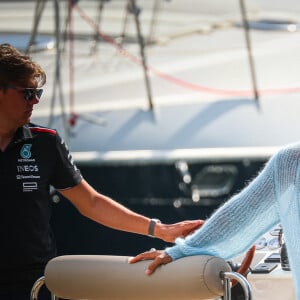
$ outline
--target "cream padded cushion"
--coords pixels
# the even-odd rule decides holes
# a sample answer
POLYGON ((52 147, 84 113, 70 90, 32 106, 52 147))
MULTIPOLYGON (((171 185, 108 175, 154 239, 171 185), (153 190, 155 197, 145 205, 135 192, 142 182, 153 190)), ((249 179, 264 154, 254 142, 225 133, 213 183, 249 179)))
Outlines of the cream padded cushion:
POLYGON ((50 291, 55 295, 62 298, 72 299, 135 300, 178 300, 195 300, 215 298, 223 294, 223 288, 220 276, 220 271, 230 271, 229 265, 223 260, 219 258, 208 256, 192 256, 183 258, 158 268, 155 273, 149 276, 145 274, 146 267, 149 265, 150 261, 144 261, 134 264, 128 264, 129 257, 121 256, 91 255, 71 255, 69 256, 62 256, 52 259, 47 265, 45 271, 45 282, 50 291))

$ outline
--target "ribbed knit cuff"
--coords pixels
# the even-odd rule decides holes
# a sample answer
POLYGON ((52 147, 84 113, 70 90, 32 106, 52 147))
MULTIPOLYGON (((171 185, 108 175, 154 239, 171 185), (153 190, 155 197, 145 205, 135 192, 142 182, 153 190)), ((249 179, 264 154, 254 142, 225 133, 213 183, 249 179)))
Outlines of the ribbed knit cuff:
POLYGON ((183 239, 178 238, 177 240, 176 238, 176 245, 169 247, 165 249, 166 253, 174 260, 180 259, 181 258, 185 256, 186 256, 182 251, 180 245, 182 243, 183 239))

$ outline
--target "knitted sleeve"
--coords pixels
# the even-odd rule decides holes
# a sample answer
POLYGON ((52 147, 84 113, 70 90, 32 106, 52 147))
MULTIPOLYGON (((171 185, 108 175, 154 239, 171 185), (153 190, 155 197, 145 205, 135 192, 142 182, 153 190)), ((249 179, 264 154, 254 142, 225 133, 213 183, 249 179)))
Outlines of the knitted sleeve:
POLYGON ((258 176, 245 188, 241 192, 230 199, 209 218, 202 227, 193 234, 184 239, 178 238, 175 246, 166 249, 166 252, 175 260, 182 257, 201 254, 217 256, 226 259, 230 259, 248 250, 260 236, 277 224, 280 220, 276 203, 277 191, 275 187, 274 177, 276 172, 276 167, 278 158, 278 154, 272 157, 258 176))
POLYGON ((286 146, 273 156, 259 175, 240 193, 236 195, 214 213, 203 226, 192 235, 184 239, 177 239, 175 246, 166 249, 167 253, 175 260, 184 256, 203 254, 211 255, 221 257, 227 260, 232 258, 244 252, 263 234, 275 225, 280 222, 282 225, 286 243, 293 276, 297 299, 300 300, 300 197, 300 142, 286 146))

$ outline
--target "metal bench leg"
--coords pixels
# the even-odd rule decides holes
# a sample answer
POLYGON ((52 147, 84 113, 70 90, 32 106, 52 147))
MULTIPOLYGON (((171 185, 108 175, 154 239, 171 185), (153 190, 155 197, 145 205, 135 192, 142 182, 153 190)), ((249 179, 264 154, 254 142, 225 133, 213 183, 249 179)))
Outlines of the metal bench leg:
MULTIPOLYGON (((45 278, 46 277, 42 276, 35 282, 32 288, 31 293, 30 300, 38 300, 38 296, 40 288, 45 284, 45 278)), ((51 299, 54 300, 58 300, 58 298, 54 295, 51 292, 51 299)))
POLYGON ((252 300, 252 293, 251 288, 248 281, 247 281, 245 277, 238 273, 234 272, 222 272, 221 275, 221 277, 224 281, 224 300, 231 300, 231 285, 230 280, 233 279, 234 279, 240 283, 243 289, 245 297, 245 300, 252 300))

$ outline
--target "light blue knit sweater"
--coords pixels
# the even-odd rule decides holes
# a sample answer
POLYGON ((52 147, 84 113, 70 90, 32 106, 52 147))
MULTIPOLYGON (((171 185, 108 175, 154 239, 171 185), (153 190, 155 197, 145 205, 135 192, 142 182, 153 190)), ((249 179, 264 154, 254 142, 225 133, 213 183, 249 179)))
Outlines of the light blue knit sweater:
POLYGON ((296 290, 297 299, 300 300, 300 175, 300 143, 287 146, 283 148, 271 158, 262 171, 247 187, 238 194, 233 197, 213 214, 200 229, 190 236, 185 239, 177 238, 175 246, 166 249, 167 253, 175 260, 185 256, 204 254, 221 257, 227 260, 231 259, 245 252, 265 233, 278 223, 281 223, 285 237, 288 253, 296 290))

